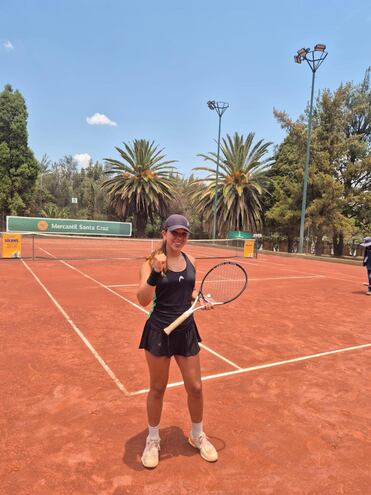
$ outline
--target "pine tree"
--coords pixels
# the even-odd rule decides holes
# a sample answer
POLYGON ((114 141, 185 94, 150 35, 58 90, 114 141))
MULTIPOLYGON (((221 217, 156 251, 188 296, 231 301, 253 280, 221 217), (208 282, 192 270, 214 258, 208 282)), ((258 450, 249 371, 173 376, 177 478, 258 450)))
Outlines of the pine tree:
POLYGON ((28 116, 25 101, 23 97, 19 91, 14 91, 10 85, 6 85, 4 89, 0 94, 0 207, 3 222, 6 215, 25 215, 29 214, 29 205, 31 204, 38 172, 38 164, 34 157, 28 145, 27 120, 28 116))

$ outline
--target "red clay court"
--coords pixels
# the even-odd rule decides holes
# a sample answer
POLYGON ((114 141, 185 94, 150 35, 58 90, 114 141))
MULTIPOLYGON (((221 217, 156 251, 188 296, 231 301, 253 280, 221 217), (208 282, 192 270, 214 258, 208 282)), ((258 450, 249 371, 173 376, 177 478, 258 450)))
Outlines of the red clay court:
MULTIPOLYGON (((147 433, 145 405, 148 375, 144 355, 137 347, 148 311, 136 304, 136 287, 141 260, 9 260, 0 262, 1 294, 1 427, 1 493, 5 495, 57 495, 196 494, 204 495, 249 494, 367 495, 371 485, 370 463, 371 455, 370 415, 371 401, 371 299, 365 296, 365 269, 359 266, 262 254, 256 259, 238 259, 249 273, 249 288, 237 301, 209 312, 198 312, 196 319, 203 339, 201 355, 205 405, 205 430, 219 451, 219 461, 213 465, 205 462, 187 442, 190 425, 185 392, 174 361, 165 398, 161 431, 162 445, 160 465, 154 470, 146 470, 139 462, 147 433)), ((217 260, 198 259, 198 280, 217 260)), ((57 256, 52 245, 43 247, 50 257, 57 256)))

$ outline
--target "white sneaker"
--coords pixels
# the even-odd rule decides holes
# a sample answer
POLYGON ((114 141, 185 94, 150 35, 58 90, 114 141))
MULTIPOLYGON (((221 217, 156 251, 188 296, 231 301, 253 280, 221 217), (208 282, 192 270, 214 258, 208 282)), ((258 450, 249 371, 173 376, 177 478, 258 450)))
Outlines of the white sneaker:
POLYGON ((208 439, 204 432, 197 438, 193 438, 191 432, 189 436, 189 441, 190 445, 198 449, 199 449, 201 457, 205 460, 209 462, 214 462, 218 460, 218 454, 215 448, 208 439))
POLYGON ((154 468, 159 464, 160 439, 156 440, 150 439, 148 435, 146 441, 146 445, 141 458, 141 461, 144 467, 149 468, 154 468))

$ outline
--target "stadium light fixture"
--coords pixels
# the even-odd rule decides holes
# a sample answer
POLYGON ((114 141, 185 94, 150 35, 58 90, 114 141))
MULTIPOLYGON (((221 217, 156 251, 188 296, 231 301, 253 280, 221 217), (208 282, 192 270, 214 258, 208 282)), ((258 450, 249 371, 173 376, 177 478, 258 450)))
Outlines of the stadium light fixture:
POLYGON ((215 108, 215 101, 211 100, 210 99, 207 103, 207 104, 209 108, 209 109, 214 110, 215 108))
POLYGON ((308 49, 304 48, 301 48, 301 49, 297 51, 298 56, 302 57, 302 58, 306 57, 307 53, 311 52, 310 51, 309 47, 308 49))

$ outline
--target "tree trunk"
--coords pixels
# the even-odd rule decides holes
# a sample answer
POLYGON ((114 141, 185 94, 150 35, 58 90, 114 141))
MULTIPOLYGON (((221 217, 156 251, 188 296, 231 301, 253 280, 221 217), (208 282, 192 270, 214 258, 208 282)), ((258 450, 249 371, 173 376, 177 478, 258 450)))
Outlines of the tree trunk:
POLYGON ((289 236, 288 235, 287 244, 287 251, 288 253, 292 253, 293 251, 293 238, 289 236))
POLYGON ((317 256, 321 256, 323 253, 323 245, 322 236, 318 236, 315 243, 315 255, 317 256))
POLYGON ((0 220, 0 232, 4 232, 6 229, 6 216, 7 214, 5 210, 3 209, 1 213, 0 220))
POLYGON ((143 238, 145 237, 146 217, 142 214, 137 214, 135 224, 135 232, 134 237, 143 238))
POLYGON ((334 255, 337 256, 341 256, 343 255, 344 243, 344 236, 343 232, 339 232, 333 236, 333 245, 334 255))

